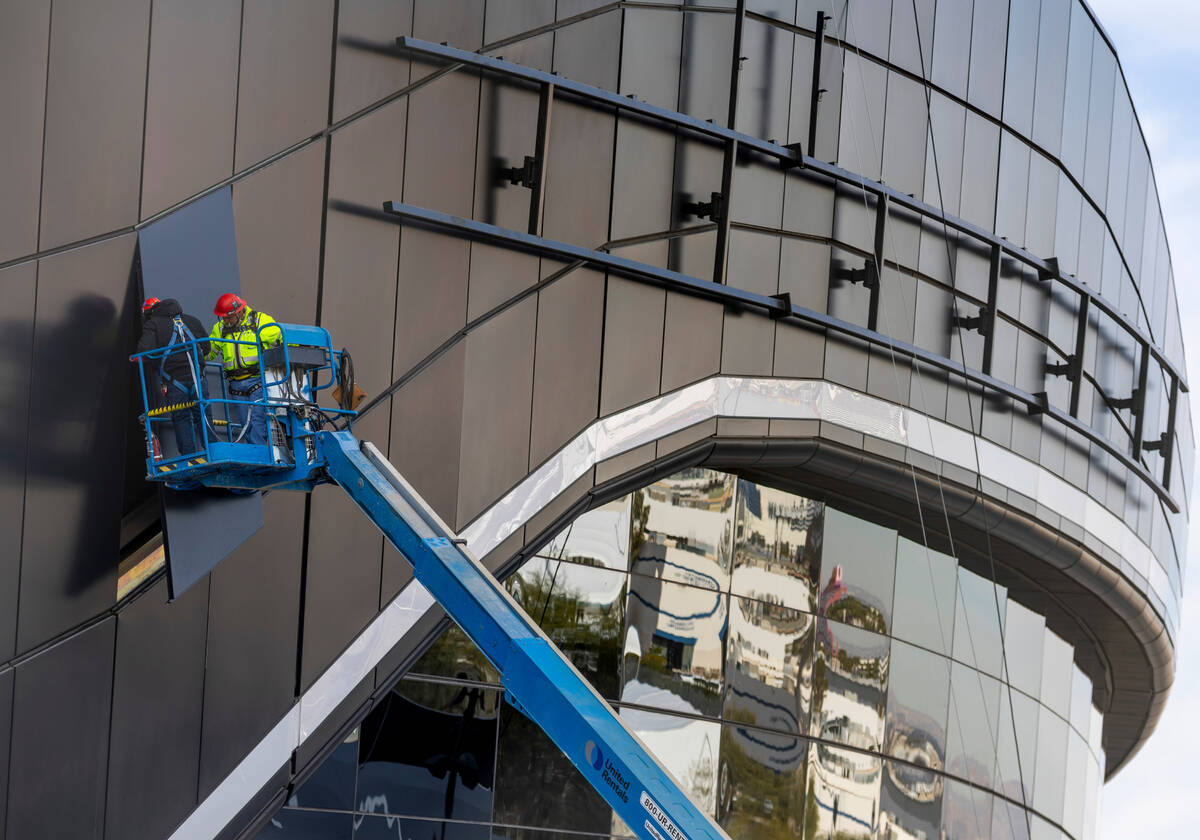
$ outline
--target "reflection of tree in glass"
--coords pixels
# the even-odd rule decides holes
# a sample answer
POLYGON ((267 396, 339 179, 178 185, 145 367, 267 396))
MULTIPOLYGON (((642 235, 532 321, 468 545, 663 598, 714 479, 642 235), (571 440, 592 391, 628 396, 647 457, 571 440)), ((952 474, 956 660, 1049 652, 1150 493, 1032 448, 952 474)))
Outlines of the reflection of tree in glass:
POLYGON ((509 591, 527 613, 537 621, 549 637, 603 696, 614 697, 618 695, 621 649, 620 635, 624 620, 627 584, 622 586, 619 596, 611 603, 596 603, 585 600, 579 591, 566 587, 551 574, 540 571, 512 576, 508 585, 509 591))
POLYGON ((864 603, 855 596, 846 595, 828 606, 826 612, 827 617, 851 625, 882 634, 887 634, 886 619, 878 608, 864 603))
POLYGON ((631 519, 629 561, 631 571, 633 565, 640 556, 641 549, 646 540, 646 528, 649 519, 650 509, 644 491, 638 490, 633 495, 631 503, 631 519))
POLYGON ((794 840, 799 831, 798 822, 804 812, 806 761, 800 760, 795 772, 780 772, 757 761, 739 744, 730 727, 722 727, 720 749, 721 765, 718 798, 718 821, 731 837, 741 840, 794 840))
POLYGON ((411 669, 411 673, 467 679, 496 683, 500 681, 499 673, 466 635, 454 624, 442 634, 411 669))

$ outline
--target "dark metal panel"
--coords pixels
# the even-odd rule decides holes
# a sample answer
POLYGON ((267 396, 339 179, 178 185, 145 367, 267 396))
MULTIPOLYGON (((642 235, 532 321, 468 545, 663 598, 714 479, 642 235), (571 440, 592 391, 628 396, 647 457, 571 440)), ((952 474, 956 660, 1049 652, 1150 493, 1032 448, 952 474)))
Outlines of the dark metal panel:
POLYGON ((220 0, 199 4, 183 0, 160 0, 153 4, 146 106, 145 148, 142 167, 141 219, 151 215, 231 175, 238 86, 238 57, 240 48, 242 3, 238 0, 220 0))
MULTIPOLYGON (((301 653, 301 691, 305 691, 375 615, 378 609, 383 539, 341 489, 334 487, 320 487, 311 495, 303 619, 303 649, 301 653)), ((385 418, 372 416, 367 422, 385 418)))
POLYGON ((277 152, 319 130, 326 124, 329 106, 330 66, 334 0, 245 0, 242 22, 241 65, 238 86, 235 170, 240 170, 277 152))
MULTIPOLYGON (((880 131, 887 138, 883 145, 882 180, 899 191, 937 203, 936 189, 932 196, 923 196, 927 150, 927 132, 929 115, 924 86, 892 71, 888 76, 884 125, 875 129, 877 136, 880 131)), ((861 126, 855 126, 860 132, 860 143, 863 142, 861 126)), ((939 149, 944 155, 951 149, 939 149)), ((873 117, 878 124, 878 114, 873 117)))
POLYGON ((665 292, 623 279, 609 276, 605 306, 605 336, 603 354, 600 408, 599 413, 603 416, 657 395, 659 391, 663 346, 665 292))
POLYGON ((315 321, 324 173, 324 148, 322 144, 313 144, 235 184, 232 192, 242 292, 251 307, 262 310, 282 322, 311 323, 315 321))
MULTIPOLYGON (((0 836, 4 836, 4 828, 6 824, 7 808, 8 782, 10 759, 11 725, 0 726, 0 836)), ((12 669, 0 670, 0 721, 11 721, 14 674, 12 669)))
POLYGON ((465 325, 471 246, 464 241, 425 231, 406 229, 401 234, 398 287, 395 320, 395 354, 393 364, 393 380, 401 377, 465 325))
POLYGON ((118 614, 106 820, 106 837, 165 837, 187 815, 196 802, 196 786, 199 764, 205 659, 205 635, 208 612, 208 586, 200 586, 168 605, 165 581, 161 581, 118 614))
POLYGON ((631 120, 618 121, 612 192, 612 236, 614 240, 670 229, 672 225, 672 186, 676 140, 672 135, 631 120))
POLYGON ((304 500, 303 494, 280 492, 264 496, 265 526, 211 574, 199 783, 199 796, 204 799, 291 706, 294 695, 304 500))
MULTIPOLYGON (((617 90, 621 48, 622 10, 614 10, 570 24, 556 31, 554 46, 554 71, 567 78, 595 85, 613 91, 617 90)), ((557 15, 560 20, 581 9, 579 3, 561 0, 557 5, 557 15)))
POLYGON ((1078 5, 1070 0, 1043 0, 1038 37, 1032 135, 1033 141, 1053 155, 1058 156, 1063 130, 1069 28, 1073 7, 1077 14, 1083 14, 1078 5))
POLYGON ((134 422, 126 413, 131 370, 127 360, 135 337, 132 323, 134 283, 131 271, 135 239, 131 234, 40 261, 37 288, 37 320, 31 367, 29 452, 22 555, 25 559, 20 584, 18 651, 26 650, 109 607, 115 599, 126 423, 134 422))
MULTIPOLYGON (((471 321, 479 318, 497 306, 507 301, 522 290, 534 285, 539 281, 540 262, 537 256, 525 254, 510 249, 472 242, 471 253, 467 311, 467 320, 471 321)), ((548 262, 546 267, 552 271, 559 267, 548 262)))
MULTIPOLYGON (((536 158, 539 133, 539 93, 488 79, 482 85, 476 155, 475 218, 518 230, 528 230, 531 203, 534 196, 540 194, 540 185, 513 184, 509 173, 514 169, 521 171, 527 157, 536 158)), ((553 116, 554 106, 548 112, 553 116)))
POLYGON ((14 681, 10 767, 18 769, 9 780, 8 793, 7 836, 11 838, 64 837, 97 839, 103 836, 116 619, 110 618, 25 662, 17 667, 14 681))
POLYGON ((341 0, 337 8, 338 40, 334 78, 333 120, 339 120, 403 87, 409 82, 410 66, 408 59, 356 47, 365 42, 381 48, 391 49, 395 37, 412 33, 413 0, 341 0))
POLYGON ((527 473, 533 380, 534 340, 537 315, 537 300, 528 299, 478 327, 465 341, 465 371, 462 398, 462 442, 459 485, 457 525, 460 529, 527 473))
POLYGON ((413 29, 415 37, 436 42, 447 42, 454 46, 473 51, 482 44, 485 0, 416 0, 413 29))
MULTIPOLYGON (((484 43, 489 44, 516 37, 554 21, 557 0, 488 0, 484 24, 484 43)), ((541 35, 507 44, 497 49, 509 60, 528 66, 544 70, 551 70, 553 56, 554 32, 548 32, 541 35)))
POLYGON ((543 234, 548 237, 591 247, 601 246, 609 237, 609 202, 611 190, 615 119, 610 115, 568 103, 557 102, 551 128, 548 169, 546 173, 545 202, 546 211, 543 234), (588 161, 586 166, 579 165, 581 161, 588 161))
POLYGON ((600 367, 604 310, 604 275, 591 269, 581 268, 563 277, 539 293, 529 460, 531 469, 567 442, 597 416, 599 401, 600 367))
MULTIPOLYGON (((393 226, 327 209, 325 237, 324 292, 321 297, 320 323, 329 329, 337 346, 345 346, 353 355, 356 379, 369 394, 377 394, 391 382, 396 312, 396 278, 399 235, 393 226)), ((401 99, 338 131, 331 139, 328 191, 330 201, 378 202, 380 195, 399 193, 403 180, 403 141, 407 102, 401 99)), ((385 438, 377 441, 386 448, 386 424, 385 438)))
POLYGON ((406 201, 462 216, 469 216, 472 210, 480 87, 479 79, 461 74, 450 74, 416 91, 409 98, 409 129, 407 133, 405 184, 404 196, 406 201))
POLYGON ((666 392, 717 373, 721 369, 724 308, 720 304, 673 292, 667 292, 663 324, 662 371, 661 391, 666 392))
MULTIPOLYGON (((446 523, 456 523, 458 499, 466 344, 459 343, 399 390, 393 400, 392 431, 389 459, 446 523)), ((410 233, 405 232, 406 242, 410 233)))
POLYGON ((102 5, 84 0, 64 0, 56 3, 52 13, 45 124, 40 249, 44 249, 133 224, 137 214, 142 143, 150 0, 117 0, 102 5))
POLYGON ((28 263, 0 272, 0 359, 4 359, 5 369, 0 381, 0 404, 5 421, 0 427, 0 662, 11 658, 15 650, 24 499, 25 493, 27 448, 30 425, 28 416, 31 378, 31 362, 34 344, 34 322, 37 264, 28 263))
POLYGON ((721 373, 729 375, 770 376, 773 370, 774 358, 775 325, 773 321, 756 314, 733 311, 725 311, 722 344, 721 373))
POLYGON ((662 108, 675 110, 678 102, 682 44, 681 40, 683 17, 675 10, 629 8, 625 10, 625 16, 621 57, 620 93, 635 96, 639 99, 662 108))
POLYGON ((37 230, 41 180, 42 137, 45 109, 46 71, 50 18, 50 0, 5 4, 0 10, 0 75, 5 81, 0 90, 0 114, 4 115, 5 129, 0 135, 0 183, 4 184, 5 198, 0 204, 0 262, 34 252, 37 248, 37 230))

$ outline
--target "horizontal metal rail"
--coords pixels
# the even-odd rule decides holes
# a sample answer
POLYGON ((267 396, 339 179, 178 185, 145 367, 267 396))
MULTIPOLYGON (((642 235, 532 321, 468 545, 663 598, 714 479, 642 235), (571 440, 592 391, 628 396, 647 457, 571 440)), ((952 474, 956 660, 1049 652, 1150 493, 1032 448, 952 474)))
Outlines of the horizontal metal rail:
POLYGON ((653 121, 673 125, 721 143, 736 142, 739 149, 752 151, 777 160, 787 169, 803 169, 855 187, 888 201, 892 205, 932 219, 1022 262, 1037 271, 1039 277, 1057 282, 1089 301, 1089 307, 1105 313, 1140 343, 1144 343, 1152 356, 1185 393, 1190 391, 1182 372, 1159 346, 1142 333, 1135 323, 1095 290, 1074 278, 1062 275, 1055 260, 1043 259, 995 234, 891 187, 802 153, 797 145, 786 146, 749 135, 700 118, 652 105, 636 99, 505 60, 402 35, 396 41, 399 51, 484 72, 505 76, 535 85, 554 85, 556 95, 569 96, 602 106, 625 111, 653 121))
POLYGON ((1030 393, 985 373, 973 370, 961 363, 853 323, 793 304, 784 296, 774 297, 719 284, 602 251, 598 251, 412 205, 391 201, 383 203, 383 213, 364 207, 359 213, 408 225, 567 262, 580 262, 627 278, 735 306, 761 310, 774 319, 790 319, 895 352, 1001 394, 1026 407, 1031 413, 1048 416, 1107 452, 1150 487, 1173 513, 1180 512, 1179 504, 1168 490, 1148 469, 1091 427, 1048 403, 1044 396, 1030 393))

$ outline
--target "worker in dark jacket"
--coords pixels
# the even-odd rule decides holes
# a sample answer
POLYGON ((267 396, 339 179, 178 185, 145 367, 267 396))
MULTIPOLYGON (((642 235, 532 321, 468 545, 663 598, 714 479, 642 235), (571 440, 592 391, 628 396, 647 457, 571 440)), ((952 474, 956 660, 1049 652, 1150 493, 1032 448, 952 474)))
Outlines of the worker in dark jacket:
POLYGON ((197 399, 200 394, 206 395, 203 361, 209 350, 206 331, 198 319, 183 312, 177 300, 150 297, 144 302, 142 331, 137 347, 138 353, 161 348, 171 348, 165 357, 146 359, 146 384, 160 406, 181 405, 186 407, 170 412, 180 456, 195 452, 202 438, 203 418, 197 399), (182 343, 193 339, 202 339, 197 350, 182 343))

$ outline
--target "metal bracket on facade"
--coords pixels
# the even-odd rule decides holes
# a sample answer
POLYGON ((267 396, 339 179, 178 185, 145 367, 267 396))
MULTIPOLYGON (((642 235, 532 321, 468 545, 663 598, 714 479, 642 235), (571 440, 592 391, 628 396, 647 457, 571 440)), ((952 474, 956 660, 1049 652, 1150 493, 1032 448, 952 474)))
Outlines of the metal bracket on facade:
POLYGON ((1129 397, 1125 398, 1108 398, 1107 402, 1112 408, 1119 409, 1128 409, 1135 415, 1139 413, 1142 409, 1142 402, 1139 389, 1135 388, 1129 397))
POLYGON ((522 167, 506 167, 501 159, 498 165, 497 172, 497 180, 506 181, 513 185, 531 189, 535 188, 539 181, 539 170, 536 157, 525 155, 522 167))
POLYGON ((814 50, 810 99, 810 111, 808 141, 809 155, 815 154, 815 146, 819 100, 826 89, 820 88, 820 80, 822 52, 826 22, 832 18, 823 11, 818 11, 815 25, 814 50))
POLYGON ((1049 398, 1047 392, 1035 392, 1033 395, 1038 402, 1027 406, 1027 415, 1034 416, 1045 414, 1049 412, 1049 398))
POLYGON ((792 311, 791 297, 789 291, 776 294, 770 296, 778 301, 780 305, 778 309, 769 310, 769 317, 773 320, 779 320, 788 317, 792 311))
POLYGON ((844 282, 854 285, 861 284, 868 289, 873 289, 876 284, 876 274, 867 266, 854 268, 835 263, 831 270, 831 279, 835 281, 844 282))
POLYGON ((686 215, 701 218, 708 218, 715 223, 720 223, 724 218, 724 198, 720 192, 712 192, 708 202, 702 202, 692 201, 690 194, 684 193, 680 194, 680 211, 686 215))
POLYGON ((1040 282, 1049 282, 1061 278, 1061 274, 1057 257, 1049 257, 1044 259, 1045 268, 1038 268, 1038 277, 1040 282))
POLYGON ((1162 451, 1168 446, 1169 436, 1167 433, 1162 433, 1158 439, 1150 440, 1141 442, 1143 451, 1162 451))
POLYGON ((991 335, 994 314, 984 307, 979 309, 977 316, 952 316, 951 321, 952 327, 963 329, 978 331, 981 336, 987 336, 991 335))
POLYGON ((789 158, 780 159, 780 166, 785 171, 793 169, 799 169, 804 167, 804 157, 802 144, 798 142, 788 144, 784 147, 793 153, 793 157, 789 158))
POLYGON ((1074 382, 1079 376, 1079 370, 1078 357, 1074 355, 1070 355, 1065 363, 1047 363, 1045 366, 1045 374, 1051 376, 1063 376, 1074 382))

